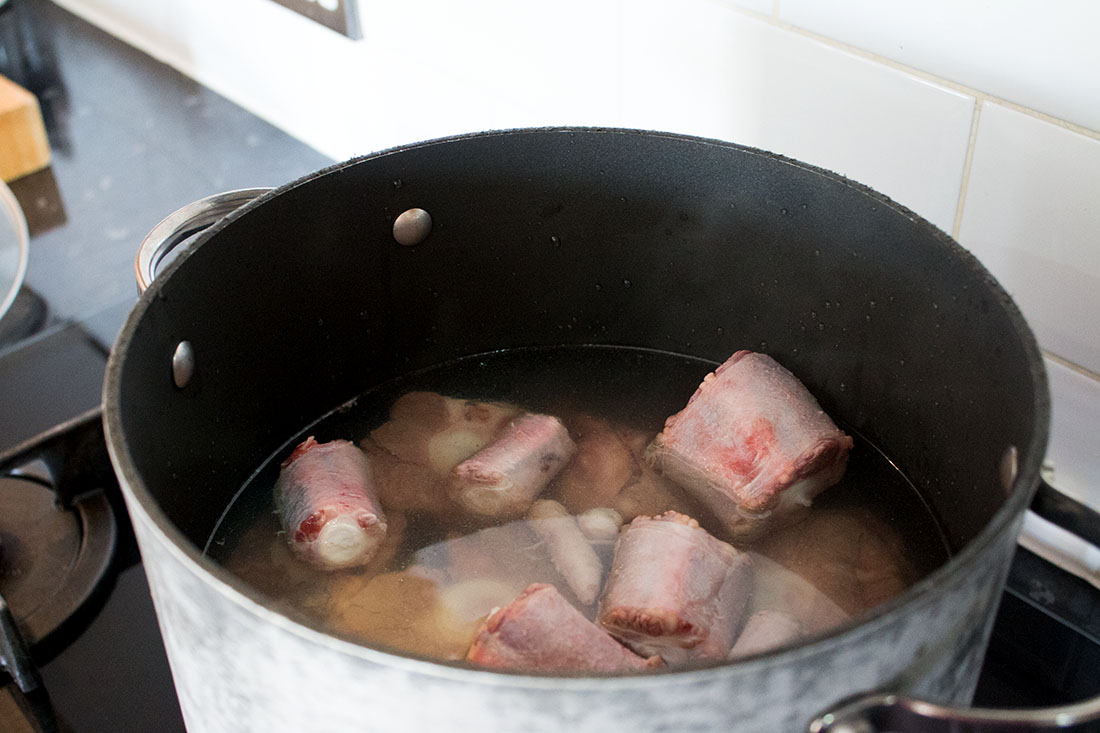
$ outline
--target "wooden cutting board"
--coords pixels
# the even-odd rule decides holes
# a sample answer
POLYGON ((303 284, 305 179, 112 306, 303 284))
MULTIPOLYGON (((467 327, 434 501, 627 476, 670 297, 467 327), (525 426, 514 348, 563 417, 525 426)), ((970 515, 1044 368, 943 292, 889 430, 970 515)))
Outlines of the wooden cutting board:
POLYGON ((45 167, 50 163, 50 150, 39 105, 34 95, 5 77, 0 76, 0 179, 10 181, 45 167))

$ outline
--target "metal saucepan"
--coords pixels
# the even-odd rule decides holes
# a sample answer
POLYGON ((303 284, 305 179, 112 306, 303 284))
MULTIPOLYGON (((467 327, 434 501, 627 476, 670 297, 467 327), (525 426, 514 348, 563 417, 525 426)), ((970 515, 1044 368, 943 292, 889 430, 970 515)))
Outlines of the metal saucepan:
MULTIPOLYGON (((208 227, 144 292, 112 352, 104 392, 106 440, 135 526, 187 725, 194 730, 562 730, 802 730, 873 730, 871 720, 905 717, 916 705, 892 696, 865 698, 849 716, 821 712, 868 690, 962 706, 972 693, 1024 512, 1037 484, 1048 432, 1049 402, 1043 363, 1033 336, 1012 301, 976 260, 935 227, 886 197, 836 174, 770 153, 727 143, 659 133, 597 129, 536 129, 481 134, 411 145, 344 163, 259 196, 208 227), (399 656, 336 639, 290 618, 199 551, 235 491, 272 451, 315 418, 388 378, 462 356, 523 345, 612 344, 655 348, 720 361, 742 347, 766 350, 796 374, 831 413, 881 447, 909 475, 940 518, 955 555, 948 563, 863 619, 809 643, 734 664, 633 677, 589 678, 500 674, 399 656)), ((202 206, 163 225, 138 260, 144 272, 164 253, 164 230, 192 233, 191 214, 217 219, 202 206)))

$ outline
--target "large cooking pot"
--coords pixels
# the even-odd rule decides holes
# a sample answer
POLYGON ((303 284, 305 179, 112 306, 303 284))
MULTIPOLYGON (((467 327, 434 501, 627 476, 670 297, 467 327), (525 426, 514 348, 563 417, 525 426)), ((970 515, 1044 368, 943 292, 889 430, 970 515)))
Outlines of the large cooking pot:
MULTIPOLYGON (((1049 423, 1048 393, 1040 350, 1015 305, 984 268, 945 234, 889 198, 831 172, 744 146, 667 134, 605 129, 537 129, 480 134, 412 145, 340 164, 260 196, 205 230, 143 293, 111 353, 104 393, 106 437, 137 534, 185 719, 194 731, 355 730, 708 730, 793 731, 854 693, 878 690, 954 705, 970 700, 1025 508, 1037 484, 1049 423), (529 676, 468 669, 395 655, 328 636, 289 616, 202 554, 201 549, 234 493, 277 447, 321 415, 386 379, 461 356, 516 346, 609 343, 671 351, 720 361, 742 347, 768 352, 802 379, 828 412, 881 447, 912 480, 941 521, 954 556, 947 564, 865 618, 800 646, 734 664, 621 678, 529 676)), ((816 728, 842 730, 842 717, 825 715, 816 728)))

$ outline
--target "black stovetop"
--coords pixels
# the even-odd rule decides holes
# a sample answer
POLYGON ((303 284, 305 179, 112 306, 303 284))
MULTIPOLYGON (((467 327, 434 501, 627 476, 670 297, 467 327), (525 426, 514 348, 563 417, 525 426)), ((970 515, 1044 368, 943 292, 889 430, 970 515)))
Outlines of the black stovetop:
MULTIPOLYGON (((0 73, 28 89, 39 99, 53 155, 49 168, 9 182, 27 217, 31 238, 26 280, 13 306, 0 321, 0 453, 99 404, 106 354, 137 296, 132 262, 142 238, 167 214, 196 199, 226 190, 282 184, 327 165, 332 161, 194 81, 45 0, 10 0, 0 5, 0 73)), ((139 554, 116 496, 119 529, 117 550, 107 581, 85 606, 79 618, 33 649, 45 690, 25 697, 0 667, 0 731, 70 731, 74 733, 182 730, 183 726, 139 554)))

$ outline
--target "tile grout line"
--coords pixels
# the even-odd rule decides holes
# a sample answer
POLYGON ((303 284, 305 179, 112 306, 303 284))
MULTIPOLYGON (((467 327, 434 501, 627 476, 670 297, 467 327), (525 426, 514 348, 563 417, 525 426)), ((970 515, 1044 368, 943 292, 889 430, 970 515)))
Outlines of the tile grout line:
POLYGON ((735 0, 712 0, 723 7, 754 20, 762 21, 777 28, 802 36, 822 44, 897 70, 924 81, 1001 106, 1095 140, 1100 141, 1100 130, 1095 130, 1084 126, 962 84, 839 40, 784 21, 779 16, 779 0, 773 0, 772 14, 765 14, 734 4, 735 0))
POLYGON ((982 96, 975 96, 972 118, 960 184, 959 192, 951 236, 958 242, 963 219, 964 212, 979 127, 981 112, 984 101, 982 96))
POLYGON ((1080 375, 1100 383, 1100 374, 1086 367, 1069 360, 1054 353, 1044 348, 1040 348, 1041 354, 1046 358, 1080 375))

